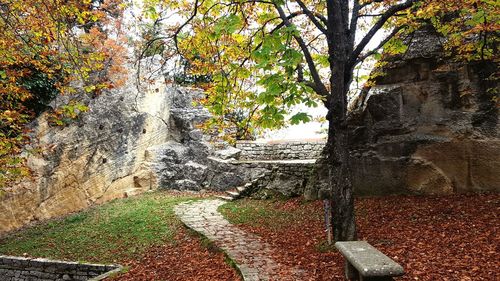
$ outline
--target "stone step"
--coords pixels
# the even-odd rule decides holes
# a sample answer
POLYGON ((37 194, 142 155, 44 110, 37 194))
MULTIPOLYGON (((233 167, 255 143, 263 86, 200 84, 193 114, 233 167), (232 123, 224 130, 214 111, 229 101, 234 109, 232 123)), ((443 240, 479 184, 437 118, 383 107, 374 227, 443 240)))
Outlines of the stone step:
POLYGON ((235 200, 233 197, 221 195, 218 195, 215 197, 226 201, 231 201, 235 200))

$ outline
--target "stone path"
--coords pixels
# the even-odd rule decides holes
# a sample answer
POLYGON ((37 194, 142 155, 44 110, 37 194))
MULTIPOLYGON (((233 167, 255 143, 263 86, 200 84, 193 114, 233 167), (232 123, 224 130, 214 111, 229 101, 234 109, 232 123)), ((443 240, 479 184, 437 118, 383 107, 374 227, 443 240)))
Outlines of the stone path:
POLYGON ((274 261, 271 257, 271 248, 257 236, 246 232, 229 223, 216 209, 226 201, 215 199, 181 203, 174 208, 175 213, 181 220, 185 224, 190 228, 202 234, 215 243, 220 248, 224 250, 232 260, 236 263, 242 274, 245 281, 284 280, 301 280, 299 270, 287 268, 274 261))

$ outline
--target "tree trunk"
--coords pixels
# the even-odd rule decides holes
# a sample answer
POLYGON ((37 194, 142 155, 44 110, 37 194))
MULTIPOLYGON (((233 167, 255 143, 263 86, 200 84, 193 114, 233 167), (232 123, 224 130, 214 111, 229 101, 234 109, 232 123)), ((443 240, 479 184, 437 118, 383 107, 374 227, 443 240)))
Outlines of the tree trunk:
POLYGON ((330 81, 332 85, 328 116, 329 128, 327 144, 329 172, 330 189, 332 193, 331 207, 332 215, 332 224, 335 241, 350 241, 357 240, 355 219, 353 190, 350 172, 349 154, 348 131, 346 119, 347 119, 347 90, 349 86, 349 79, 345 72, 342 62, 337 62, 332 69, 332 76, 330 81))
POLYGON ((332 194, 332 217, 331 215, 335 241, 348 241, 356 239, 356 229, 354 213, 354 201, 350 173, 348 142, 348 133, 346 121, 347 113, 347 95, 352 75, 352 71, 347 62, 352 49, 351 38, 355 34, 348 30, 349 24, 348 8, 347 1, 335 0, 327 0, 327 34, 328 52, 330 71, 330 95, 327 100, 329 128, 327 144, 328 158, 329 181, 332 194))
POLYGON ((334 120, 329 122, 331 128, 335 128, 329 132, 327 144, 329 147, 329 180, 332 193, 331 208, 332 215, 331 216, 335 241, 351 241, 357 239, 356 231, 353 190, 351 181, 350 172, 347 129, 338 124, 334 120))

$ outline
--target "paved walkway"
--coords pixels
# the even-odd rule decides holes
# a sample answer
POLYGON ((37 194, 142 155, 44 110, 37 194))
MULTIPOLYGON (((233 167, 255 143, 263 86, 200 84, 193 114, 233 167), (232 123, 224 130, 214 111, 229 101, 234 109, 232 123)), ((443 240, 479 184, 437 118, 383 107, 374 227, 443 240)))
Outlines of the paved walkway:
POLYGON ((175 213, 181 220, 185 224, 192 229, 204 235, 227 253, 230 258, 236 263, 242 274, 245 281, 282 280, 301 280, 298 270, 292 269, 288 269, 274 261, 271 257, 271 250, 269 245, 262 241, 258 236, 247 233, 228 222, 216 209, 226 201, 218 200, 203 200, 199 201, 181 203, 174 208, 175 213))

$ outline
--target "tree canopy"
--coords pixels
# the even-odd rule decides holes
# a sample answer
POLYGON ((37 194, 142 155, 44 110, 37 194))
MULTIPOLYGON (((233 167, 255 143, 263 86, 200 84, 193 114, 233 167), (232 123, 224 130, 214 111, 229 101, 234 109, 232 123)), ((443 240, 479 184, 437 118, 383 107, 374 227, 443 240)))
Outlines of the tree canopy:
POLYGON ((163 54, 167 58, 178 53, 190 63, 189 73, 193 75, 208 75, 211 80, 197 84, 207 90, 207 98, 203 102, 215 116, 207 126, 215 125, 226 138, 249 138, 258 128, 277 128, 289 123, 307 122, 312 118, 305 112, 300 112, 285 120, 287 114, 293 106, 301 103, 313 107, 325 101, 331 87, 331 57, 335 54, 329 53, 328 42, 336 31, 330 25, 334 11, 328 11, 328 6, 337 5, 343 19, 343 31, 350 49, 348 61, 349 68, 353 69, 366 59, 380 60, 382 48, 388 54, 405 52, 406 48, 404 42, 423 24, 432 24, 447 40, 446 45, 451 54, 466 60, 490 59, 495 56, 498 37, 498 3, 494 1, 438 1, 434 0, 412 1, 379 0, 371 1, 315 1, 307 0, 285 1, 251 1, 229 0, 225 1, 195 0, 176 1, 162 0, 146 1, 145 15, 161 26, 173 14, 182 19, 181 23, 169 24, 163 32, 148 43, 161 41, 166 47, 163 54), (225 128, 234 128, 226 133, 225 128))
POLYGON ((54 125, 64 125, 67 120, 76 117, 78 113, 88 109, 72 97, 84 92, 95 95, 119 82, 116 75, 122 71, 118 63, 124 48, 119 45, 120 38, 118 33, 123 6, 120 0, 86 0, 82 1, 72 0, 8 0, 0 2, 0 187, 6 186, 15 180, 30 175, 25 163, 26 158, 21 153, 24 147, 29 141, 29 131, 26 126, 36 115, 48 109, 48 104, 58 95, 69 96, 70 103, 61 104, 51 109, 51 119, 54 125))

